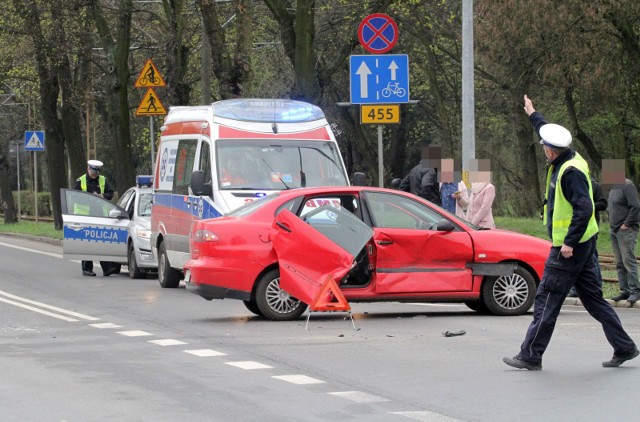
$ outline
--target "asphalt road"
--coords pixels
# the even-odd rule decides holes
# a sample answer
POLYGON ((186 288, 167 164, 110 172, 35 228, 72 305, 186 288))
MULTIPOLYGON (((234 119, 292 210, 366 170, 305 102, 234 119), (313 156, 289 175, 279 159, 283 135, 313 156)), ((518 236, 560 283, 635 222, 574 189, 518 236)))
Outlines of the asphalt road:
MULTIPOLYGON (((63 260, 60 246, 0 237, 1 274, 0 279, 0 374, 0 420, 31 421, 175 421, 414 421, 598 421, 634 416, 640 409, 637 392, 640 358, 615 369, 602 368, 601 363, 613 354, 598 324, 579 306, 564 306, 541 372, 517 371, 501 363, 502 357, 516 354, 532 316, 494 317, 479 315, 462 305, 426 304, 352 304, 355 331, 346 313, 316 313, 293 322, 272 322, 253 316, 240 301, 229 300, 208 302, 181 289, 161 289, 156 279, 131 280, 125 272, 108 277, 96 277, 81 277, 80 263, 63 260), (442 332, 466 330, 465 336, 445 337, 442 332)), ((640 309, 615 308, 631 336, 640 341, 640 309)))

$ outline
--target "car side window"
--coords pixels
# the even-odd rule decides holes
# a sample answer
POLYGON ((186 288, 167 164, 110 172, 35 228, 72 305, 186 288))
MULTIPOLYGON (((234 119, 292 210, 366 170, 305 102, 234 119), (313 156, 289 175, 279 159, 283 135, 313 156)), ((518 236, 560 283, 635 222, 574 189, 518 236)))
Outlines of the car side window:
POLYGON ((435 230, 436 224, 444 218, 442 215, 422 204, 409 198, 399 195, 376 192, 368 192, 364 195, 375 227, 386 228, 418 229, 421 230, 435 230))
POLYGON ((191 175, 193 171, 197 146, 197 140, 193 139, 179 140, 175 162, 175 167, 173 185, 173 194, 188 195, 191 175))
POLYGON ((118 208, 118 206, 93 194, 82 191, 70 190, 65 190, 65 201, 63 211, 62 213, 82 216, 99 217, 108 217, 111 210, 118 208))
POLYGON ((127 205, 129 202, 134 192, 133 190, 129 190, 121 197, 117 203, 118 206, 124 209, 127 209, 127 205))
POLYGON ((331 196, 311 197, 307 198, 303 207, 298 216, 304 220, 307 214, 325 205, 338 209, 347 211, 359 218, 361 218, 357 198, 352 195, 341 195, 337 196, 331 196))

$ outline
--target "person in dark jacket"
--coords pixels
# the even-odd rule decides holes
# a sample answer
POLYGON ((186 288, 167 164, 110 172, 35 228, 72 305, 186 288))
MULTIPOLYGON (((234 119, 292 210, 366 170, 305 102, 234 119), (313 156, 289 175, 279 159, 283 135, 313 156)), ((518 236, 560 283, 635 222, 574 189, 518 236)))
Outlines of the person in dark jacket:
MULTIPOLYGON (((103 165, 102 161, 94 160, 88 160, 87 172, 83 175, 76 179, 74 186, 74 190, 79 190, 94 194, 108 200, 112 199, 114 195, 114 191, 104 176, 98 175, 103 165)), ((120 266, 116 263, 100 261, 104 277, 118 272, 120 266)), ((83 276, 97 276, 93 271, 93 261, 82 261, 81 265, 83 276)), ((75 213, 89 215, 90 210, 88 208, 85 212, 81 211, 75 213)))
POLYGON ((595 236, 598 230, 593 211, 594 207, 588 164, 578 153, 570 148, 572 138, 568 129, 556 124, 547 124, 541 114, 536 112, 530 99, 524 95, 524 109, 541 140, 546 158, 550 162, 545 193, 546 202, 544 217, 552 245, 534 301, 533 319, 527 331, 519 353, 513 357, 504 357, 502 362, 514 368, 541 371, 543 355, 549 343, 565 298, 571 287, 575 284, 578 295, 588 313, 600 323, 606 338, 613 348, 613 358, 601 363, 605 367, 617 367, 640 354, 636 345, 624 329, 618 316, 609 303, 602 296, 600 268, 597 263, 595 236))

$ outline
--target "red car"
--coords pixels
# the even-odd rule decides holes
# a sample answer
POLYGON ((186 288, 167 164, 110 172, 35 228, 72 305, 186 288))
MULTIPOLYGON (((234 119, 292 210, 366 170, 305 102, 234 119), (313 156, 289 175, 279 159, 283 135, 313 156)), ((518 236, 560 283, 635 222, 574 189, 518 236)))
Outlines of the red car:
POLYGON ((184 267, 187 289, 208 300, 230 298, 242 300, 251 312, 272 320, 292 320, 300 317, 323 280, 332 276, 346 299, 352 302, 394 301, 399 302, 463 302, 473 310, 501 315, 521 315, 531 308, 551 242, 530 236, 504 230, 479 228, 414 195, 394 190, 360 186, 323 187, 282 191, 248 204, 223 216, 194 223, 190 238, 191 258, 184 267))

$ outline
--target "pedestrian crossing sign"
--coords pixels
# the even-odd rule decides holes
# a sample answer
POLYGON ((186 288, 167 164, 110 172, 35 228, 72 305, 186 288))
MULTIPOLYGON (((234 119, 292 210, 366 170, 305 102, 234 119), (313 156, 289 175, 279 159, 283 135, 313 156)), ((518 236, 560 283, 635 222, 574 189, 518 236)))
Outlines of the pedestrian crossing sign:
POLYGON ((136 112, 136 116, 145 116, 164 115, 168 114, 157 95, 152 88, 148 88, 148 89, 139 106, 136 112))
POLYGON ((45 147, 44 145, 45 137, 44 131, 25 131, 25 151, 44 151, 45 147))

